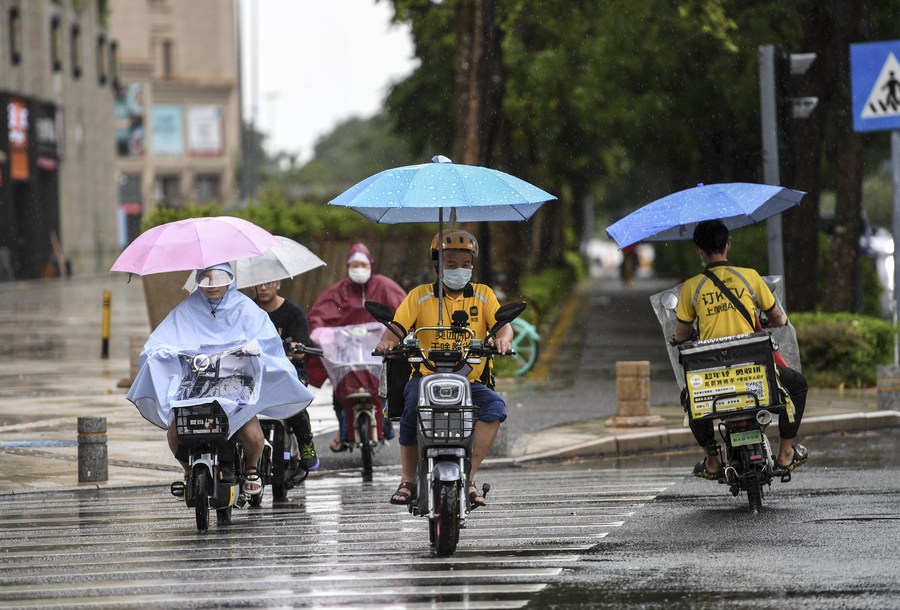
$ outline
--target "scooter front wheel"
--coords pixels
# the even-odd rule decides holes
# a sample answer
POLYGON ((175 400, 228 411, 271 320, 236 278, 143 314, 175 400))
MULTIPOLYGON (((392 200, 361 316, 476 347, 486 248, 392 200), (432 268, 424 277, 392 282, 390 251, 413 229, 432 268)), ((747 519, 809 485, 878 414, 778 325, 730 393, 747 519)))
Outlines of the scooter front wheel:
POLYGON ((195 504, 195 510, 196 524, 198 531, 203 532, 208 531, 209 525, 209 511, 210 507, 209 498, 209 492, 211 480, 208 472, 205 467, 197 467, 193 473, 193 496, 195 504))
POLYGON ((371 441, 371 430, 369 418, 366 416, 361 416, 356 419, 356 441, 360 444, 362 461, 363 477, 365 481, 371 481, 373 472, 373 449, 371 441))
POLYGON ((457 547, 459 537, 460 521, 459 509, 460 505, 459 496, 461 485, 459 481, 439 482, 440 487, 435 492, 435 515, 432 520, 433 540, 432 544, 435 552, 438 556, 448 556, 453 554, 457 547))

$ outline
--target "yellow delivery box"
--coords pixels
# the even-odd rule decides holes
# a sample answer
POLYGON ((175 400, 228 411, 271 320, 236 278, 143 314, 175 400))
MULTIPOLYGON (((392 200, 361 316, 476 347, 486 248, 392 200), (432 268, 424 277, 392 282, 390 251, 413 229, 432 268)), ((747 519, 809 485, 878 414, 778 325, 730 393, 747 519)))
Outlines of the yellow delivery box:
POLYGON ((684 372, 689 416, 693 419, 702 419, 744 409, 766 408, 771 409, 785 404, 777 383, 772 341, 767 332, 751 334, 713 340, 695 342, 680 349, 680 357, 684 372))

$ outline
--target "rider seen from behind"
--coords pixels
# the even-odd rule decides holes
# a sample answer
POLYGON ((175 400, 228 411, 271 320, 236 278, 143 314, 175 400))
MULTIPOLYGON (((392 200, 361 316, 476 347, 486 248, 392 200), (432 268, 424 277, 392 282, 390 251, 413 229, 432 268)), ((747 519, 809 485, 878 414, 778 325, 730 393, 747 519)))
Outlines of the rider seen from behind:
MULTIPOLYGON (((757 309, 766 313, 769 327, 780 327, 788 324, 787 316, 777 303, 773 294, 755 269, 734 266, 726 259, 732 243, 728 228, 720 219, 697 223, 692 239, 706 271, 684 281, 679 299, 673 343, 681 343, 691 338, 695 320, 698 324, 700 340, 714 339, 756 332, 760 327, 758 318, 751 324, 751 313, 755 316, 757 309), (741 311, 720 289, 708 274, 712 273, 734 296, 745 311, 741 311)), ((795 442, 805 407, 807 392, 807 382, 800 372, 789 368, 776 351, 776 363, 780 382, 793 404, 793 419, 788 408, 779 414, 780 449, 775 466, 776 471, 789 472, 808 460, 808 449, 795 442)), ((706 453, 706 457, 695 466, 693 472, 695 476, 716 481, 724 475, 711 419, 691 419, 690 426, 696 440, 706 453)))
MULTIPOLYGON (((477 240, 468 232, 455 229, 444 231, 433 238, 430 249, 431 259, 437 273, 439 245, 443 240, 442 274, 443 298, 439 300, 439 283, 421 285, 410 291, 395 313, 394 320, 410 332, 418 328, 438 325, 440 310, 443 325, 458 324, 473 330, 477 339, 484 339, 496 321, 495 316, 500 303, 490 286, 470 282, 475 260, 479 252, 477 240)), ((467 377, 470 383, 472 400, 479 409, 478 420, 473 433, 473 450, 467 490, 472 507, 486 506, 485 498, 475 485, 474 476, 493 444, 501 422, 508 417, 504 398, 490 387, 490 369, 483 359, 480 364, 472 365, 467 377)), ((401 483, 389 502, 406 506, 416 498, 418 451, 416 431, 416 411, 419 389, 419 377, 431 373, 426 367, 418 367, 403 390, 404 405, 399 434, 402 469, 401 483)), ((419 333, 420 344, 426 352, 431 349, 450 349, 457 336, 464 336, 464 348, 469 340, 466 335, 443 337, 432 331, 419 333)), ((502 354, 510 353, 513 334, 511 325, 506 325, 495 334, 493 347, 502 354)), ((399 340, 389 329, 383 335, 376 349, 385 353, 399 344, 399 340)))

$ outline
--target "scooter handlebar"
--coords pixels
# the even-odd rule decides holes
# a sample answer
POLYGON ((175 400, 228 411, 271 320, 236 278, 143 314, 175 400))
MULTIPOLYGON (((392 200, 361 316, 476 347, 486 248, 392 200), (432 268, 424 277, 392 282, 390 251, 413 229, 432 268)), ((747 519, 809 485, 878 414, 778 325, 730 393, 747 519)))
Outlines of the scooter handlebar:
POLYGON ((293 342, 290 337, 284 340, 285 349, 289 353, 301 353, 318 356, 323 356, 324 354, 322 349, 305 345, 299 342, 293 342))

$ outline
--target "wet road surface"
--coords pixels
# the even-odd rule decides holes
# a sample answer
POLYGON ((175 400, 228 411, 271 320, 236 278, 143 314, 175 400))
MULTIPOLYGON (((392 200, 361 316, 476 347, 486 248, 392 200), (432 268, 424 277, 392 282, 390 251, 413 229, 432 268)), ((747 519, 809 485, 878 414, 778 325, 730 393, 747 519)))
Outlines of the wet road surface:
POLYGON ((493 470, 484 476, 493 484, 488 507, 471 513, 456 554, 449 558, 433 557, 429 549, 427 521, 386 503, 396 484, 396 476, 380 473, 372 483, 362 483, 355 474, 308 480, 301 489, 291 490, 290 502, 274 504, 267 498, 258 509, 235 510, 231 526, 211 526, 206 534, 196 532, 193 513, 159 488, 0 496, 0 528, 5 548, 0 557, 0 608, 114 608, 289 607, 519 608, 531 605, 534 596, 554 584, 644 506, 673 483, 673 472, 663 468, 626 473, 615 468, 565 469, 549 467, 493 470))

